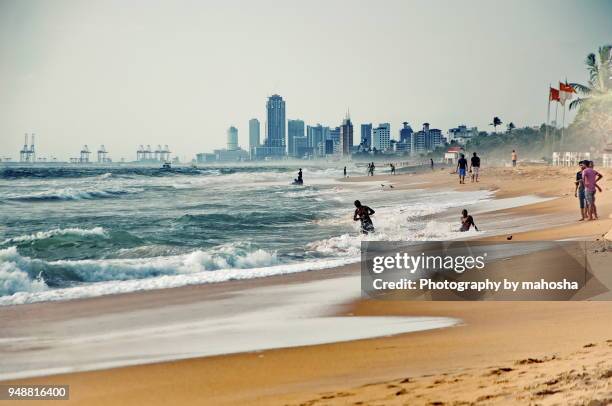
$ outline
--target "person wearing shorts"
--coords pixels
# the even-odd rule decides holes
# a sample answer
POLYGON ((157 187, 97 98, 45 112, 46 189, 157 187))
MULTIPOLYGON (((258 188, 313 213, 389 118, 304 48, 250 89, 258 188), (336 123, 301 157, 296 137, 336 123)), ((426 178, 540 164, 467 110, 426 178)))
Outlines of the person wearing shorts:
POLYGON ((459 159, 457 163, 457 171, 459 175, 459 181, 460 185, 465 183, 465 179, 468 163, 466 159, 465 158, 464 154, 461 154, 459 159))
POLYGON ((480 157, 478 157, 476 152, 474 152, 472 157, 471 160, 470 173, 471 171, 471 181, 474 182, 478 182, 479 180, 480 159, 480 157))
POLYGON ((584 184, 585 190, 585 198, 588 220, 597 220, 597 209, 595 203, 595 196, 596 192, 599 187, 596 183, 604 176, 599 173, 593 169, 592 161, 586 161, 586 168, 582 172, 582 179, 584 184))
POLYGON ((579 200, 579 204, 581 215, 579 221, 583 221, 587 218, 586 205, 586 194, 584 184, 582 177, 582 172, 586 167, 585 161, 580 161, 579 163, 580 171, 576 172, 575 189, 575 195, 579 200))

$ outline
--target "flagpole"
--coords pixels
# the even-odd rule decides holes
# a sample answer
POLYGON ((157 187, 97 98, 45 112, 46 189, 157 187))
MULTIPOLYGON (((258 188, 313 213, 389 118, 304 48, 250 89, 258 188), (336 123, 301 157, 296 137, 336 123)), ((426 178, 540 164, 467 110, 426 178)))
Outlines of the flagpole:
POLYGON ((564 133, 565 117, 565 104, 563 104, 563 111, 562 120, 561 137, 561 143, 563 144, 564 137, 564 133))
POLYGON ((550 112, 551 92, 551 85, 549 82, 548 96, 547 117, 546 123, 545 140, 545 148, 547 148, 549 143, 549 132, 550 112))

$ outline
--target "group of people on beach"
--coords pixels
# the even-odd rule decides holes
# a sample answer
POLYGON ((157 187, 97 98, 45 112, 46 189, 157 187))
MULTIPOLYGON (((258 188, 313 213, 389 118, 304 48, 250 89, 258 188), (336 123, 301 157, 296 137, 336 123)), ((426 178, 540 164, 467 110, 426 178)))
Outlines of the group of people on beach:
POLYGON ((374 162, 370 162, 372 163, 368 163, 367 171, 367 175, 372 176, 374 176, 375 166, 374 162))
POLYGON ((579 203, 581 215, 579 221, 590 220, 598 220, 597 210, 595 202, 595 196, 597 191, 602 192, 601 188, 597 183, 603 176, 594 169, 593 161, 587 160, 579 161, 580 170, 576 173, 575 186, 575 197, 579 198, 579 203))
POLYGON ((459 184, 465 184, 465 178, 469 167, 469 172, 471 175, 471 182, 479 182, 479 173, 481 162, 476 152, 473 152, 473 156, 472 156, 469 164, 464 154, 460 154, 460 157, 457 162, 456 172, 459 176, 459 184))

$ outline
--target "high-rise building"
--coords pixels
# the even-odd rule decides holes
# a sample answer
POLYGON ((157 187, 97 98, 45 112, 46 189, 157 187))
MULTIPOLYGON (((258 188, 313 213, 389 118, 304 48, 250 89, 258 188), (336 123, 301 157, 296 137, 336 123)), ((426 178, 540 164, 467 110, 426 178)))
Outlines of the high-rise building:
POLYGON ((232 126, 227 130, 227 150, 230 151, 237 150, 238 148, 238 130, 236 127, 232 126))
POLYGON ((399 150, 407 153, 411 153, 413 146, 413 131, 411 127, 408 122, 403 122, 403 126, 400 130, 399 144, 395 146, 399 150))
POLYGON ((254 153, 255 148, 260 145, 260 123, 258 119, 254 118, 249 121, 249 152, 251 156, 251 160, 255 158, 254 153))
POLYGON ((297 150, 294 146, 294 137, 305 137, 304 121, 300 120, 288 120, 288 144, 287 142, 288 150, 288 154, 292 156, 297 156, 297 150))
POLYGON ((424 153, 435 150, 437 148, 444 145, 446 141, 442 134, 441 130, 437 129, 431 129, 429 123, 424 123, 422 130, 415 133, 413 135, 414 140, 413 143, 414 144, 413 153, 424 153))
POLYGON ((360 142, 362 146, 362 148, 367 149, 369 149, 372 145, 372 123, 367 123, 369 124, 361 124, 361 138, 360 142))
POLYGON ((340 128, 340 146, 339 151, 342 156, 350 156, 352 152, 353 142, 353 125, 347 113, 347 116, 343 122, 340 128))
POLYGON ((390 149, 390 123, 381 123, 378 127, 373 129, 372 144, 372 148, 378 151, 386 151, 390 149))
POLYGON ((285 102, 280 95, 275 94, 269 97, 266 105, 267 111, 267 136, 265 143, 270 156, 282 156, 285 154, 286 146, 286 135, 285 102))

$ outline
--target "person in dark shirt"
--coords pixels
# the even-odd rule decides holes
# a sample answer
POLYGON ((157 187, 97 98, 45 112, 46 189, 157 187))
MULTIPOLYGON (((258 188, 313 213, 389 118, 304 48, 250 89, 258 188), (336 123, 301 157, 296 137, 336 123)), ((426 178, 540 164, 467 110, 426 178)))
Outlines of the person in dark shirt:
POLYGON ((459 179, 461 185, 465 183, 465 179, 468 163, 466 159, 464 154, 461 154, 459 159, 457 163, 457 171, 459 175, 459 179))
POLYGON ((354 221, 361 221, 361 232, 366 235, 371 232, 375 231, 372 220, 370 216, 376 212, 369 207, 361 204, 360 200, 355 200, 354 204, 356 208, 353 218, 354 221))
POLYGON ((474 152, 472 157, 471 160, 470 170, 471 176, 471 182, 478 182, 479 180, 480 158, 481 157, 478 157, 476 152, 474 152))
POLYGON ((471 215, 468 215, 468 212, 465 208, 462 212, 461 225, 460 232, 465 232, 470 230, 471 226, 473 226, 476 231, 479 231, 471 215))
POLYGON ((343 171, 344 177, 347 177, 347 169, 345 165, 343 171))
POLYGON ((434 162, 432 158, 430 158, 430 164, 431 170, 434 170, 434 162))
POLYGON ((580 161, 579 164, 580 170, 576 173, 575 188, 575 195, 579 200, 579 206, 581 214, 579 221, 583 221, 587 218, 586 207, 586 197, 584 183, 582 177, 582 172, 586 167, 585 161, 580 161))

